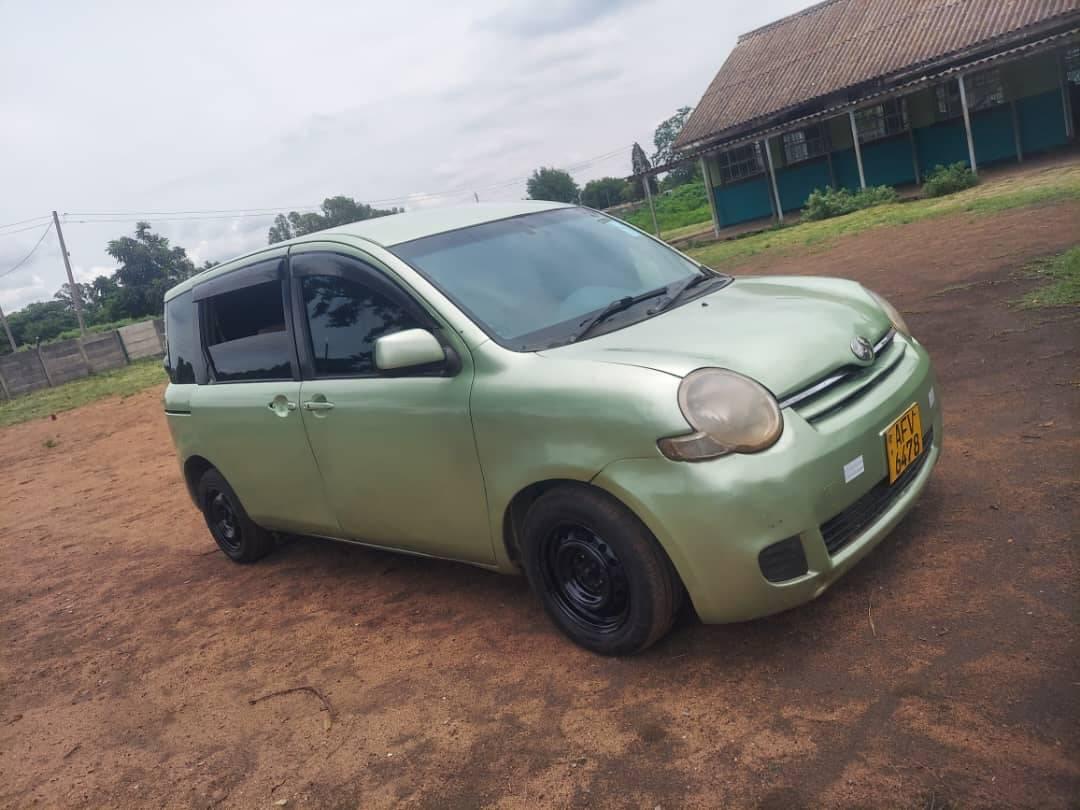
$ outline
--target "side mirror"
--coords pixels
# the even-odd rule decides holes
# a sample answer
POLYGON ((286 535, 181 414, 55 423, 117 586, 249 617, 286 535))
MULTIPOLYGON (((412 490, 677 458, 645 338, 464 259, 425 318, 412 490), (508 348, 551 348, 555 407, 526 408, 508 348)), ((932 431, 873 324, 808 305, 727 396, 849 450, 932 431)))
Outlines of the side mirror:
POLYGON ((417 328, 399 332, 378 338, 375 343, 375 361, 378 369, 386 371, 424 366, 446 361, 446 352, 433 334, 426 330, 417 328))

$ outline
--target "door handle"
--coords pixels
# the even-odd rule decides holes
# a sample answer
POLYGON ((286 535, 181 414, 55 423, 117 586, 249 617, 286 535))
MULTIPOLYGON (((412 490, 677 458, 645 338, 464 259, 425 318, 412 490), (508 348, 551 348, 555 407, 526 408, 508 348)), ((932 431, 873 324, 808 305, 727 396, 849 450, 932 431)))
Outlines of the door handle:
POLYGON ((315 412, 332 410, 335 406, 334 403, 323 400, 308 400, 303 403, 303 408, 308 411, 315 412))
POLYGON ((296 403, 279 394, 268 403, 267 407, 273 412, 279 416, 287 416, 288 412, 293 411, 297 408, 296 403))

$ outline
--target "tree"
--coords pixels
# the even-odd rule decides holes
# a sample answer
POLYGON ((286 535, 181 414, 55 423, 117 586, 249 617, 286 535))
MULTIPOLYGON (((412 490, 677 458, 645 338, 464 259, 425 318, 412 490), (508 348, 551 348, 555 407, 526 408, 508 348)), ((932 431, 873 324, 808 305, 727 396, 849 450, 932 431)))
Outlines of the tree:
MULTIPOLYGON (((639 143, 635 142, 632 147, 631 160, 633 174, 638 175, 651 169, 652 165, 639 143)), ((631 199, 640 200, 645 197, 645 190, 640 178, 631 182, 631 199)), ((650 175, 648 179, 653 194, 659 193, 655 176, 650 175)))
POLYGON ((592 208, 605 209, 626 201, 630 191, 628 182, 622 178, 612 177, 605 177, 588 181, 581 192, 581 203, 592 208))
MULTIPOLYGON (((168 239, 152 232, 150 223, 140 222, 136 225, 134 237, 123 237, 108 242, 107 251, 121 265, 109 276, 101 275, 86 283, 76 285, 83 309, 85 321, 90 324, 108 323, 122 319, 160 315, 163 309, 163 297, 166 290, 194 273, 216 266, 216 262, 206 261, 197 270, 183 248, 171 246, 168 239)), ((30 303, 21 310, 8 314, 8 321, 17 343, 21 345, 54 339, 62 333, 77 330, 77 323, 70 284, 65 283, 51 301, 30 303)), ((0 353, 9 350, 6 338, 0 329, 0 353)))
MULTIPOLYGON (((76 284, 75 289, 77 290, 82 311, 85 313, 91 312, 94 307, 94 302, 92 293, 93 287, 87 284, 76 284)), ((65 307, 75 313, 74 298, 72 291, 72 285, 69 283, 64 283, 59 291, 55 292, 54 299, 63 302, 65 307)))
POLYGON ((107 323, 111 321, 118 320, 122 317, 114 314, 113 309, 118 297, 120 288, 113 276, 100 275, 96 277, 88 284, 82 285, 90 302, 90 307, 84 307, 84 317, 91 323, 107 323))
POLYGON ((120 265, 113 275, 113 280, 118 288, 109 298, 112 315, 117 318, 157 315, 162 314, 164 293, 171 287, 195 273, 195 268, 183 247, 170 247, 168 239, 152 232, 149 222, 137 222, 134 237, 123 237, 109 241, 107 251, 120 265))
POLYGON ((369 219, 403 212, 403 208, 378 209, 349 197, 339 195, 324 199, 321 208, 321 213, 291 211, 288 215, 278 214, 268 233, 268 243, 273 244, 329 228, 369 219))
MULTIPOLYGON (((55 337, 65 330, 77 329, 78 325, 73 310, 62 301, 54 299, 49 301, 29 303, 21 310, 8 314, 8 322, 16 342, 21 346, 29 345, 55 337)), ((0 347, 5 351, 10 350, 5 334, 0 329, 0 347)))
POLYGON ((527 180, 527 191, 529 199, 569 203, 577 202, 580 192, 579 187, 568 172, 554 168, 542 167, 533 172, 532 176, 527 180))
MULTIPOLYGON (((676 113, 658 125, 654 133, 654 143, 656 150, 652 157, 652 165, 657 166, 664 166, 679 158, 674 149, 674 144, 692 111, 691 107, 685 106, 678 109, 676 113)), ((671 169, 662 185, 666 190, 695 180, 700 172, 695 161, 686 161, 671 169)))

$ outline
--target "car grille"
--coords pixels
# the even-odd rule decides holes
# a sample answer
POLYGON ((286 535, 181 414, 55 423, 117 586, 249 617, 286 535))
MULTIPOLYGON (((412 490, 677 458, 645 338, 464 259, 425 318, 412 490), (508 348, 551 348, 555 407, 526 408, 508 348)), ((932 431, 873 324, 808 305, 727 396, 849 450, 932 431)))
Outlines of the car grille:
POLYGON ((915 462, 904 471, 894 484, 890 485, 887 477, 842 512, 822 524, 820 528, 827 549, 830 555, 834 555, 843 549, 865 529, 889 509, 913 482, 926 462, 933 442, 933 429, 924 435, 924 451, 915 462))
POLYGON ((895 342, 896 332, 891 329, 877 341, 874 347, 874 362, 866 367, 851 365, 838 369, 798 391, 793 392, 779 400, 781 409, 792 407, 810 422, 816 422, 844 408, 882 382, 901 360, 903 353, 901 345, 895 342))

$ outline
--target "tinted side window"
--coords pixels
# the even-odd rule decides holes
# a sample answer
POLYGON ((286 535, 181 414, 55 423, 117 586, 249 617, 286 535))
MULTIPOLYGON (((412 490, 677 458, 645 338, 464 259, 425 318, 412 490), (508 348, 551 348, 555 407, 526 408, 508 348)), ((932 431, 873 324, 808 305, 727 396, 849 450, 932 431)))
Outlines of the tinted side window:
POLYGON ((281 281, 270 281, 227 292, 208 298, 201 303, 204 308, 203 324, 205 341, 217 379, 221 381, 292 379, 290 360, 292 353, 291 338, 286 328, 281 281))
POLYGON ((197 326, 196 310, 191 291, 178 296, 169 301, 165 309, 165 322, 167 347, 166 358, 166 368, 171 382, 179 384, 201 383, 206 381, 205 369, 199 342, 197 326))
POLYGON ((397 302, 383 293, 355 280, 336 275, 307 275, 299 279, 308 320, 315 373, 320 376, 350 376, 375 374, 374 345, 378 337, 423 326, 397 302))

